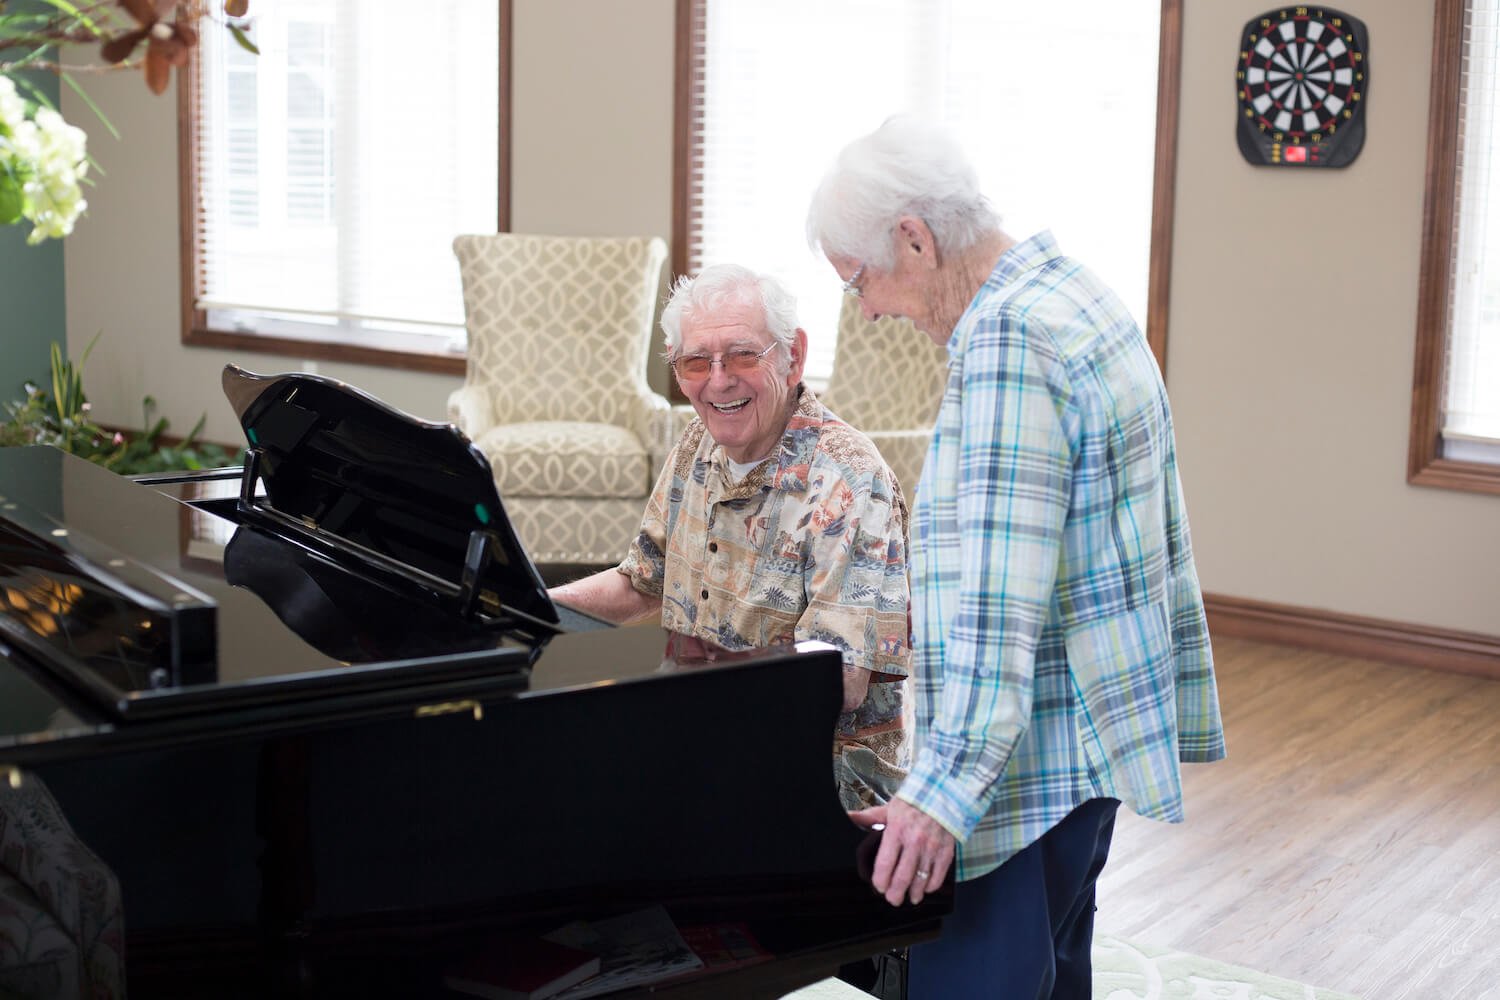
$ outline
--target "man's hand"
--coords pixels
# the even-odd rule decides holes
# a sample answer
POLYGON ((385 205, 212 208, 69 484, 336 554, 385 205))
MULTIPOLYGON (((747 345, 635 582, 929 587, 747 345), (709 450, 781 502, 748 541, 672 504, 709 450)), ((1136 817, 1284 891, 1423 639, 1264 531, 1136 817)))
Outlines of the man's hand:
POLYGON ((908 897, 913 904, 919 903, 925 895, 942 884, 954 857, 956 844, 952 835, 929 816, 902 800, 894 798, 889 804, 850 813, 851 820, 866 828, 884 824, 880 847, 873 868, 872 883, 891 905, 900 906, 908 897))

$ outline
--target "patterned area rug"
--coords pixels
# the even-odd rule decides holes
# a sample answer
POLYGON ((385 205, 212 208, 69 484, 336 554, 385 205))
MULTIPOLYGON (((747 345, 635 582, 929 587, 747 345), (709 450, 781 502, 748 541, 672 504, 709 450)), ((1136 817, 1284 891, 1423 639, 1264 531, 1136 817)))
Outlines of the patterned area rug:
POLYGON ((1359 1000, 1352 995, 1318 988, 1186 953, 1144 945, 1105 935, 1096 935, 1093 953, 1094 973, 1093 1000, 1359 1000))

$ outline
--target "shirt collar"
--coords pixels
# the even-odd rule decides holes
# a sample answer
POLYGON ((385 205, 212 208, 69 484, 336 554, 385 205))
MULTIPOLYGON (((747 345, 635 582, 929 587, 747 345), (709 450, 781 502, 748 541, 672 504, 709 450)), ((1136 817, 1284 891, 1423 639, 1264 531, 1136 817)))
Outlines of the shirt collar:
POLYGON ((988 298, 987 292, 992 292, 1011 284, 1021 276, 1060 255, 1060 249, 1050 230, 1043 230, 1026 239, 1013 245, 1002 254, 989 275, 960 318, 948 343, 950 360, 961 356, 964 352, 972 325, 970 315, 979 303, 988 298))
MULTIPOLYGON (((828 420, 827 412, 810 388, 800 381, 796 388, 797 401, 776 451, 738 482, 718 493, 714 500, 738 499, 749 496, 767 487, 788 491, 804 488, 804 477, 798 473, 810 462, 810 449, 816 446, 816 434, 806 434, 806 428, 819 426, 828 420)), ((722 446, 715 443, 709 453, 711 482, 722 484, 729 481, 729 465, 722 446)))

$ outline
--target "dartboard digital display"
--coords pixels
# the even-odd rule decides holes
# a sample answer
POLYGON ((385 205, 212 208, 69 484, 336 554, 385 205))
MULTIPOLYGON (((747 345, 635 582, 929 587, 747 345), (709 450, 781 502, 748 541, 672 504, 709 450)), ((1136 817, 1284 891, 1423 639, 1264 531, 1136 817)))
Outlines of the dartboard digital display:
POLYGON ((1236 75, 1238 102, 1237 139, 1242 154, 1252 164, 1293 167, 1343 167, 1354 161, 1364 143, 1364 112, 1369 80, 1369 38, 1363 21, 1327 7, 1301 6, 1277 9, 1250 20, 1243 30, 1236 75))

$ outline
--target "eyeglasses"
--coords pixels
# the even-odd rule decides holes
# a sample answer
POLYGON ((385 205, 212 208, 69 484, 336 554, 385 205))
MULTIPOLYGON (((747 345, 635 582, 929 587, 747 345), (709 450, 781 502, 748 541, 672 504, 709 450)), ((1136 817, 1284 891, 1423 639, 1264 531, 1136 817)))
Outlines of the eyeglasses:
POLYGON ((718 362, 727 374, 744 375, 754 372, 764 357, 778 345, 774 342, 760 352, 744 349, 725 352, 717 357, 702 355, 688 355, 674 359, 671 364, 679 379, 685 381, 700 381, 709 378, 713 365, 718 362))
POLYGON ((864 262, 861 262, 849 278, 843 282, 842 287, 843 293, 858 298, 862 298, 862 289, 858 284, 865 270, 866 266, 864 262))

